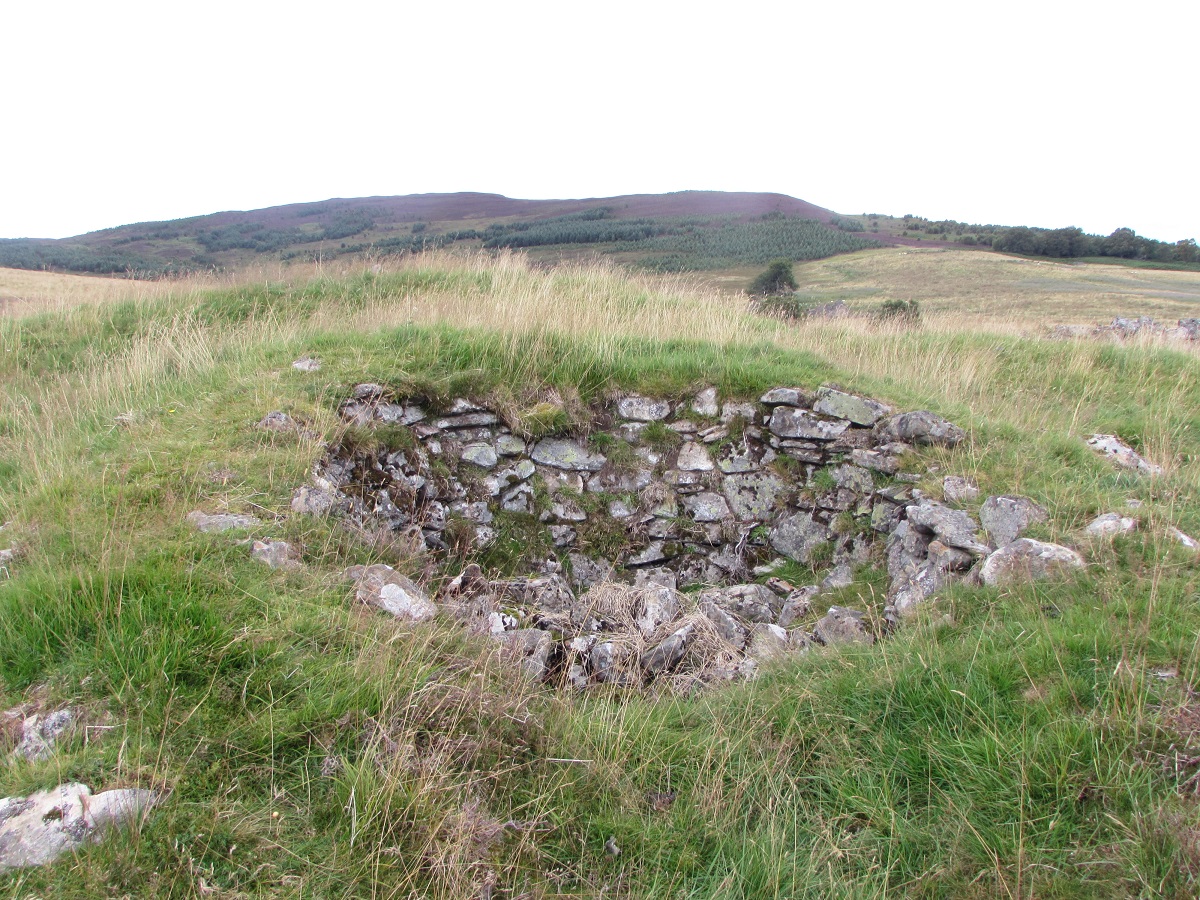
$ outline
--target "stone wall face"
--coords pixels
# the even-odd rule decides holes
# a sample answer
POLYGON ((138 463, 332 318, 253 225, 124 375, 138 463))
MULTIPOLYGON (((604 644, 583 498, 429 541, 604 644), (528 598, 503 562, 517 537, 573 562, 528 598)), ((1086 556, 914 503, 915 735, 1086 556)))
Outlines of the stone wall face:
POLYGON ((511 430, 495 412, 461 398, 440 416, 374 385, 360 385, 340 411, 346 420, 361 425, 399 425, 411 430, 411 444, 394 450, 364 452, 351 447, 333 447, 316 472, 316 486, 296 496, 297 510, 336 509, 363 524, 408 532, 431 551, 443 550, 466 534, 481 549, 496 537, 496 516, 524 516, 567 561, 577 586, 612 572, 631 580, 641 568, 667 568, 682 586, 739 584, 776 559, 851 565, 867 561, 873 540, 897 524, 905 496, 897 481, 901 454, 914 443, 957 443, 964 435, 954 426, 928 413, 895 414, 886 404, 827 386, 816 391, 776 387, 756 402, 719 402, 712 388, 681 404, 637 396, 623 397, 600 416, 612 423, 585 439, 557 434, 530 441, 511 430))

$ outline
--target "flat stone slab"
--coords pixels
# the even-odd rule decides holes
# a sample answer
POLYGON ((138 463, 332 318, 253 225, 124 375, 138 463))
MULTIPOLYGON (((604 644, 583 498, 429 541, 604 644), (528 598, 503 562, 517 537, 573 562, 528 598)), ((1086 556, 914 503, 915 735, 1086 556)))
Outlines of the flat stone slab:
POLYGON ((600 470, 608 460, 601 454, 590 451, 577 442, 554 438, 541 440, 534 448, 531 455, 534 462, 554 468, 572 471, 582 471, 595 472, 600 470))
POLYGON ((1104 456, 1119 467, 1129 469, 1146 475, 1155 476, 1163 474, 1164 468, 1147 460, 1126 443, 1120 440, 1118 436, 1110 434, 1093 434, 1087 441, 1087 445, 1096 452, 1104 456))
POLYGON ((827 386, 822 386, 817 393, 817 399, 813 407, 814 411, 821 414, 847 420, 861 426, 873 426, 880 420, 894 411, 890 406, 874 399, 846 392, 827 386))
POLYGON ((778 437, 785 438, 826 441, 834 440, 850 427, 850 422, 843 420, 830 421, 822 419, 805 410, 788 406, 777 406, 771 416, 769 426, 770 431, 778 437))
POLYGON ((89 787, 79 783, 68 783, 26 796, 0 799, 0 870, 43 865, 88 843, 98 842, 110 829, 136 823, 158 800, 156 793, 142 789, 117 789, 93 795, 89 787))
POLYGON ((209 514, 196 510, 188 514, 186 518, 191 523, 200 531, 205 533, 220 532, 236 529, 244 529, 258 526, 263 523, 254 516, 225 513, 209 514))

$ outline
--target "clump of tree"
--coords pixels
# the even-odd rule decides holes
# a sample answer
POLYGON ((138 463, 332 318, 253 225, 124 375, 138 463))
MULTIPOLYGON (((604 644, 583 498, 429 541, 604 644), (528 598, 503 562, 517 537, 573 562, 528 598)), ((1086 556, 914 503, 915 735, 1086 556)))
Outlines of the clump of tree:
POLYGON ((1119 228, 1107 236, 1088 234, 1075 227, 1044 229, 1019 226, 1001 230, 992 239, 992 249, 1014 254, 1060 258, 1103 257, 1149 261, 1194 263, 1200 260, 1200 253, 1194 238, 1171 243, 1139 236, 1130 228, 1119 228))
POLYGON ((777 259, 770 264, 767 269, 758 275, 752 282, 748 290, 751 295, 756 297, 769 296, 775 296, 795 292, 797 285, 791 263, 788 259, 777 259))

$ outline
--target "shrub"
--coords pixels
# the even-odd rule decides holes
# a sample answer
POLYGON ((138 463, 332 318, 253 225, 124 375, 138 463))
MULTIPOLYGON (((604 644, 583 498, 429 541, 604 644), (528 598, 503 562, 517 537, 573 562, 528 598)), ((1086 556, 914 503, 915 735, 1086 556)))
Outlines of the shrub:
POLYGON ((912 323, 918 322, 921 316, 919 304, 916 300, 907 300, 893 299, 884 302, 878 313, 878 317, 881 321, 900 320, 912 323))
POLYGON ((782 258, 771 263, 767 269, 754 279, 749 288, 749 293, 756 296, 784 294, 795 290, 797 286, 790 261, 782 258))

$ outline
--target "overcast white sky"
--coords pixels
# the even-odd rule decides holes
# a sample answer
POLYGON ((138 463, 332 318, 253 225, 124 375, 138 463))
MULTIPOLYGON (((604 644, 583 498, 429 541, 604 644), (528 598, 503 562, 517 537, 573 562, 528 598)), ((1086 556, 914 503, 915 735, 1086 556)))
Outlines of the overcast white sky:
POLYGON ((1121 225, 1162 240, 1200 237, 1196 49, 1200 2, 1019 2, 656 2, 338 2, 39 2, 5 4, 0 52, 5 128, 0 138, 0 237, 60 237, 120 224, 329 198, 470 190, 530 198, 569 198, 690 189, 777 191, 846 213, 877 212, 1000 224, 1073 225, 1104 234, 1121 225))

